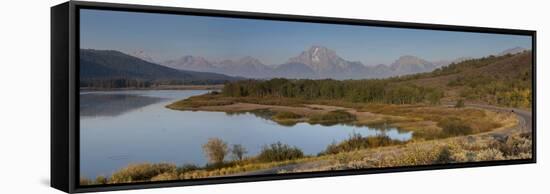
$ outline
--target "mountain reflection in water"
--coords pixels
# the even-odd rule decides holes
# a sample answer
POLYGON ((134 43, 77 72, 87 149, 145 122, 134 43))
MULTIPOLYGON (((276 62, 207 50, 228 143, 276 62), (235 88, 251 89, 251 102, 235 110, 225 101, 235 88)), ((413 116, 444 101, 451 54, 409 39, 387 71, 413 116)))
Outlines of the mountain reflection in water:
POLYGON ((156 103, 163 100, 163 98, 144 96, 140 95, 126 94, 80 94, 80 117, 92 117, 105 116, 112 117, 117 116, 130 111, 156 103))

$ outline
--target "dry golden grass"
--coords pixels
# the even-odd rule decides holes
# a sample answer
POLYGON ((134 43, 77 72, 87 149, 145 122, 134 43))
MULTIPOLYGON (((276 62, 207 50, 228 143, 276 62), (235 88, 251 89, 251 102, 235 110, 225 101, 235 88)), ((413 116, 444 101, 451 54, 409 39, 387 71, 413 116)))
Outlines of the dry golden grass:
POLYGON ((311 168, 303 168, 292 171, 286 171, 286 173, 297 172, 304 172, 353 169, 378 168, 402 166, 411 166, 456 163, 488 161, 522 159, 530 159, 532 156, 532 143, 530 133, 522 133, 516 132, 501 139, 489 134, 459 137, 440 140, 424 141, 415 142, 404 145, 361 150, 331 155, 323 159, 331 161, 325 165, 318 166, 311 168))

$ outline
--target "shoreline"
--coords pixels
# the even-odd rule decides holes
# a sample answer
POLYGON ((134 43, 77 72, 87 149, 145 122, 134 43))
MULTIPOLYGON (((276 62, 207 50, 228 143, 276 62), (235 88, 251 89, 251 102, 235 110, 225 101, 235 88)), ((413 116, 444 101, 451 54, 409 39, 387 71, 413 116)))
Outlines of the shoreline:
POLYGON ((163 85, 151 87, 143 88, 137 88, 139 87, 131 88, 94 88, 80 87, 79 90, 82 91, 118 91, 139 90, 220 90, 225 86, 220 84, 218 85, 163 85))
MULTIPOLYGON (((278 174, 357 169, 368 169, 401 166, 441 164, 442 163, 458 163, 532 158, 529 147, 522 147, 519 153, 510 152, 506 146, 523 143, 527 146, 530 139, 525 133, 529 131, 521 127, 529 123, 521 123, 511 122, 488 131, 469 135, 463 135, 438 139, 415 141, 408 142, 404 144, 359 149, 331 154, 313 156, 307 156, 297 159, 281 161, 264 162, 252 161, 220 168, 212 169, 200 168, 181 173, 171 172, 167 174, 158 174, 149 180, 189 180, 216 177, 225 177, 249 175, 278 174), (509 141, 501 141, 503 135, 509 137, 509 141)), ((236 112, 270 108, 284 110, 294 109, 305 111, 321 111, 338 110, 355 111, 355 114, 377 114, 369 112, 362 112, 354 109, 335 106, 312 104, 306 104, 300 107, 255 104, 247 103, 237 103, 228 105, 191 108, 184 111, 219 111, 223 110, 236 112)), ((460 110, 481 110, 491 112, 488 107, 481 108, 472 106, 460 110)), ((441 105, 434 107, 444 109, 455 109, 441 105)), ((518 114, 499 113, 493 113, 501 116, 518 114)), ((110 182, 101 183, 91 182, 89 184, 110 184, 110 182)), ((421 106, 408 106, 416 108, 426 108, 421 106)))
POLYGON ((443 104, 439 105, 427 105, 423 104, 409 105, 395 105, 387 104, 365 105, 358 108, 350 107, 336 103, 332 104, 328 104, 320 102, 307 102, 295 104, 274 105, 257 103, 253 100, 247 103, 247 99, 229 98, 217 95, 201 95, 189 98, 166 105, 166 108, 183 111, 207 111, 233 113, 242 112, 271 111, 270 119, 282 125, 294 125, 298 123, 321 124, 331 125, 336 124, 350 124, 358 126, 365 126, 380 129, 385 129, 392 128, 413 133, 413 139, 422 140, 440 139, 450 136, 456 136, 445 131, 443 123, 450 117, 461 119, 463 124, 470 126, 472 131, 468 135, 472 135, 496 131, 503 126, 508 126, 518 120, 513 113, 493 110, 489 108, 470 106, 462 108, 454 108, 443 104), (331 117, 334 112, 343 112, 353 118, 351 120, 346 118, 338 117, 331 117), (274 116, 278 113, 290 113, 298 115, 297 117, 281 118, 274 116))
MULTIPOLYGON (((355 106, 336 102, 310 101, 290 102, 286 101, 280 104, 269 104, 268 99, 262 99, 228 98, 220 95, 204 94, 177 101, 165 106, 170 109, 184 111, 207 111, 232 113, 262 111, 266 110, 274 112, 291 112, 302 116, 298 118, 288 117, 279 121, 304 122, 309 122, 309 116, 327 113, 333 111, 344 111, 355 116, 353 124, 364 125, 376 123, 414 132, 412 134, 427 132, 432 133, 444 130, 437 124, 442 120, 434 117, 456 117, 466 120, 462 121, 476 129, 480 126, 493 126, 486 130, 476 131, 470 134, 463 134, 452 136, 439 137, 431 139, 423 136, 409 140, 405 143, 373 147, 365 147, 317 155, 306 155, 301 158, 278 161, 263 162, 254 159, 258 155, 249 157, 250 160, 237 161, 230 165, 211 169, 201 166, 185 172, 177 172, 173 171, 160 173, 144 181, 170 180, 189 180, 207 178, 270 174, 279 174, 358 169, 367 169, 404 166, 503 160, 532 158, 532 154, 528 146, 519 147, 517 153, 510 145, 530 145, 529 127, 531 115, 519 111, 511 112, 506 108, 485 105, 469 104, 462 108, 455 108, 445 104, 433 105, 421 104, 405 105, 378 104, 355 106), (498 126, 486 125, 482 122, 497 122, 498 126)), ((91 179, 84 179, 89 185, 118 183, 111 174, 109 177, 100 177, 104 182, 95 182, 91 179)), ((154 169, 146 165, 163 164, 171 165, 174 169, 180 167, 173 163, 141 163, 149 169, 154 169)), ((133 170, 130 165, 116 172, 124 172, 133 170)), ((336 145, 352 140, 350 139, 334 144, 336 145)), ((277 122, 276 117, 269 117, 277 122)))

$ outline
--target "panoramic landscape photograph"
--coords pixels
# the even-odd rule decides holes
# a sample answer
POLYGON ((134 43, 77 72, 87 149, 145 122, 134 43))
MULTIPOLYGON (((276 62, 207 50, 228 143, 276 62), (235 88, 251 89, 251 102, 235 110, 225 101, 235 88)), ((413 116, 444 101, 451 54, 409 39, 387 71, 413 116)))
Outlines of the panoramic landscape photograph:
POLYGON ((80 9, 79 69, 79 185, 85 186, 269 175, 357 170, 529 159, 533 157, 532 113, 533 109, 533 56, 532 36, 402 28, 285 21, 80 9))

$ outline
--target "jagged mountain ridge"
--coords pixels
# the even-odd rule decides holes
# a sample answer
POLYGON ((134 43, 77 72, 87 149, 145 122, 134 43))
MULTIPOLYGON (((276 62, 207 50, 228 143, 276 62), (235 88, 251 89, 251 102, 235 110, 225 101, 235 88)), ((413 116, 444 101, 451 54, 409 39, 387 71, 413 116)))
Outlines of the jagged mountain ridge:
POLYGON ((202 57, 188 56, 175 60, 166 61, 161 64, 177 69, 197 71, 210 72, 242 77, 266 79, 277 77, 312 79, 359 79, 382 78, 434 71, 437 68, 469 59, 468 57, 462 57, 449 61, 443 61, 431 62, 422 58, 410 55, 405 55, 399 58, 389 65, 381 64, 374 66, 367 66, 357 61, 349 61, 341 57, 333 50, 322 46, 314 45, 297 55, 288 59, 285 63, 277 65, 268 65, 264 64, 258 59, 249 56, 234 60, 225 60, 218 62, 211 62, 202 57))

